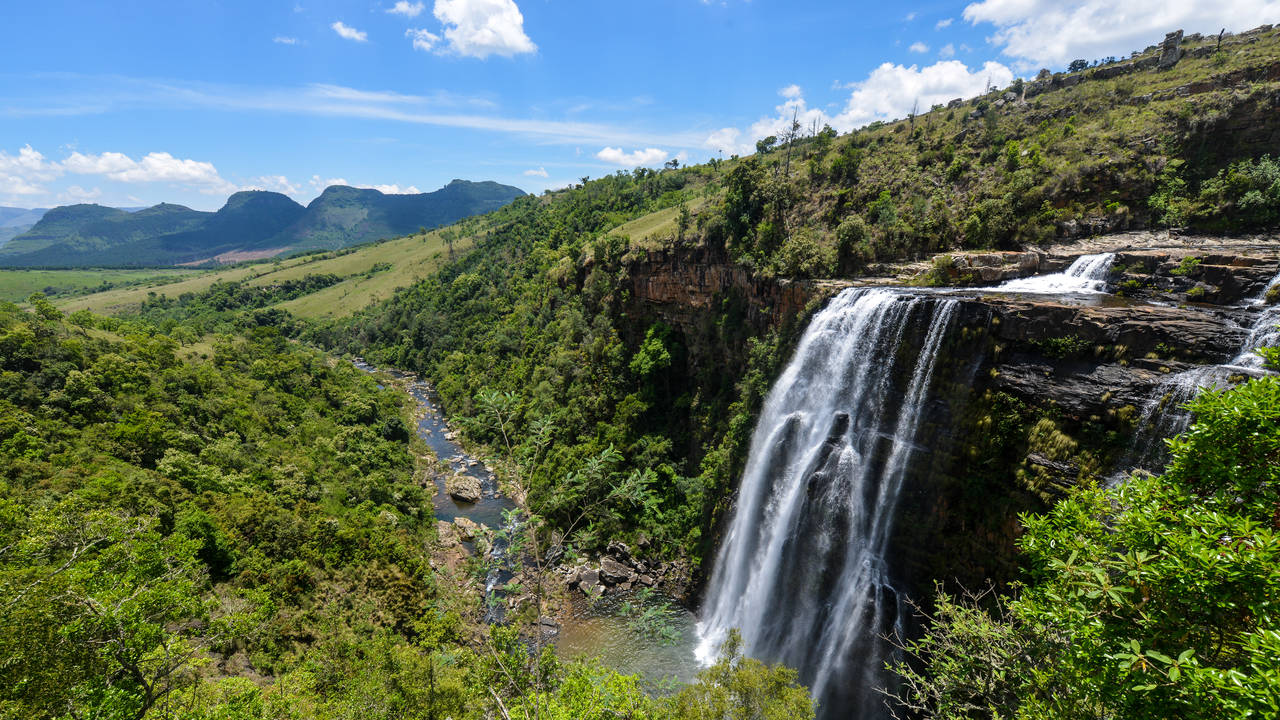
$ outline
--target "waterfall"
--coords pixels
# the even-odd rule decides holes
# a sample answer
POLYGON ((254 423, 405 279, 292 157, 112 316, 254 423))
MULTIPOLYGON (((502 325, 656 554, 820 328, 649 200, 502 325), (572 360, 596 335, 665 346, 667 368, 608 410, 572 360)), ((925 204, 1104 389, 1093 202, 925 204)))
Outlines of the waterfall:
POLYGON ((1010 280, 993 289, 1005 291, 1042 294, 1083 293, 1105 293, 1107 281, 1115 255, 1111 253, 1080 256, 1063 272, 1040 276, 1010 280))
POLYGON ((957 301, 881 289, 851 289, 840 294, 810 322, 790 362, 767 396, 753 435, 734 516, 719 551, 699 627, 699 660, 710 662, 731 627, 740 631, 747 655, 795 666, 818 702, 820 717, 876 717, 884 715, 883 701, 874 690, 888 683, 882 668, 889 651, 881 635, 903 630, 905 611, 886 560, 900 489, 913 462, 930 451, 920 429, 941 346, 956 313, 957 301))
POLYGON ((1280 274, 1276 274, 1259 297, 1248 303, 1261 308, 1248 337, 1235 357, 1226 364, 1195 368, 1168 376, 1156 388, 1141 410, 1136 426, 1136 434, 1131 450, 1121 463, 1120 471, 1137 468, 1155 471, 1162 467, 1167 457, 1165 439, 1178 435, 1190 425, 1191 413, 1184 407, 1204 388, 1224 389, 1233 385, 1232 378, 1264 374, 1263 359, 1254 351, 1261 347, 1276 347, 1280 341, 1280 304, 1267 306, 1265 300, 1267 292, 1280 285, 1280 274))

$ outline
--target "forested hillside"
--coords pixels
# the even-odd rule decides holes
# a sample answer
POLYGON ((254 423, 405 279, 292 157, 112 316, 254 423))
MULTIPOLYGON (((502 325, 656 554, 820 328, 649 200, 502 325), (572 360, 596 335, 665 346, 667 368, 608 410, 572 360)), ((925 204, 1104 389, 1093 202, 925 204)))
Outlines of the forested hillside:
POLYGON ((595 665, 563 665, 548 651, 530 656, 516 627, 477 627, 483 609, 467 580, 436 570, 436 525, 414 467, 401 397, 351 366, 285 341, 274 326, 241 326, 241 335, 187 348, 148 325, 79 314, 67 319, 37 294, 28 313, 10 304, 0 308, 0 543, 0 641, 4 654, 0 717, 348 718, 352 717, 477 718, 528 710, 545 717, 694 719, 725 703, 793 718, 813 714, 792 673, 732 655, 669 700, 651 700, 636 681, 595 665))

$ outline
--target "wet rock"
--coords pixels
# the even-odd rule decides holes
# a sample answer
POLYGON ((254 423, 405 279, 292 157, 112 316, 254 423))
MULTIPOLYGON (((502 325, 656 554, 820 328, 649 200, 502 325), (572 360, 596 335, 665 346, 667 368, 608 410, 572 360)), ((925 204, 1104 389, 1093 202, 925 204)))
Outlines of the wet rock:
POLYGON ((467 541, 474 540, 482 531, 484 527, 465 517, 458 517, 454 519, 453 523, 460 538, 467 541))
POLYGON ((633 571, 629 567, 610 556, 605 556, 601 559, 600 570, 600 575, 604 582, 608 584, 618 584, 624 582, 631 576, 633 571))
POLYGON ((446 480, 446 492, 456 500, 471 503, 475 503, 481 499, 483 490, 479 479, 469 475, 459 473, 453 475, 446 480))

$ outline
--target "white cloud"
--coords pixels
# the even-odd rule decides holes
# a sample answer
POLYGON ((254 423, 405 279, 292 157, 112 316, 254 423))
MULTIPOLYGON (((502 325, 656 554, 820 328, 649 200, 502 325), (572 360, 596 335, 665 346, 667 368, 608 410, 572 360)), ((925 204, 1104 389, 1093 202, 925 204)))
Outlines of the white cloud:
POLYGON ((406 0, 398 0, 393 7, 385 12, 392 14, 397 14, 412 18, 417 16, 426 8, 422 2, 415 2, 411 3, 406 0))
POLYGON ((385 194, 418 194, 423 192, 416 187, 411 185, 402 188, 397 184, 380 184, 378 185, 358 185, 357 187, 377 190, 385 194))
POLYGON ((948 59, 954 57, 956 50, 954 44, 948 43, 948 44, 939 49, 938 56, 943 59, 948 59))
POLYGON ((89 190, 87 190, 78 185, 73 185, 68 187, 62 192, 58 194, 57 199, 61 202, 76 204, 77 203, 82 203, 100 198, 103 194, 100 188, 95 187, 89 190))
POLYGON ((523 17, 514 0, 436 0, 433 11, 435 16, 445 27, 443 32, 450 51, 459 55, 483 59, 491 55, 512 56, 536 51, 537 47, 525 33, 523 27, 523 17))
POLYGON ((905 22, 911 22, 915 20, 918 15, 918 13, 914 11, 908 13, 905 17, 905 22))
POLYGON ((29 183, 37 183, 46 182, 56 178, 61 174, 62 170, 58 164, 50 162, 39 152, 28 144, 21 148, 16 156, 9 155, 4 150, 0 150, 0 177, 6 176, 12 179, 20 178, 29 183))
POLYGON ((790 99, 798 98, 802 96, 802 90, 798 85, 793 84, 781 89, 779 93, 782 97, 790 99))
POLYGON ((914 53, 918 53, 923 54, 929 52, 929 46, 922 42, 917 41, 909 46, 909 50, 914 53))
POLYGON ((1189 32, 1214 32, 1223 27, 1235 31, 1242 31, 1280 19, 1280 0, 1222 0, 1215 2, 1200 0, 1068 0, 983 0, 968 5, 963 12, 964 19, 975 25, 989 23, 996 26, 996 32, 989 38, 1005 55, 1021 60, 1020 66, 1029 69, 1042 65, 1062 67, 1074 59, 1091 59, 1124 54, 1160 42, 1166 32, 1181 28, 1189 32))
POLYGON ((417 50, 429 51, 439 42, 440 37, 424 29, 414 29, 412 28, 405 31, 405 36, 411 38, 412 47, 417 50))
POLYGON ((921 112, 936 104, 943 104, 953 99, 972 97, 985 91, 987 82, 1002 87, 1012 82, 1014 74, 1007 66, 990 61, 973 71, 959 60, 947 60, 923 67, 883 63, 864 80, 839 87, 852 91, 841 112, 831 115, 819 108, 809 108, 804 97, 789 86, 779 93, 785 101, 775 107, 775 115, 761 118, 745 131, 734 128, 723 128, 710 134, 701 145, 709 150, 738 154, 753 153, 755 141, 770 136, 783 137, 795 119, 805 133, 827 124, 844 133, 875 121, 887 121, 905 117, 915 108, 921 112))
POLYGON ((657 148, 649 148, 626 153, 620 148, 606 147, 596 153, 596 157, 603 161, 625 167, 636 167, 657 165, 665 162, 672 156, 665 151, 657 148))
POLYGON ((331 28, 341 37, 345 39, 363 43, 367 41, 367 32, 361 31, 346 25, 340 21, 336 21, 331 24, 331 28))
POLYGON ((296 45, 299 41, 297 37, 283 36, 277 36, 273 38, 273 43, 288 45, 296 45))
POLYGON ((940 30, 944 29, 950 26, 954 22, 954 18, 949 17, 939 21, 935 24, 935 29, 940 30))
POLYGON ((288 195, 298 195, 302 189, 299 186, 290 182, 286 176, 280 175, 268 175, 254 178, 246 185, 239 188, 242 190, 264 190, 278 192, 288 195))
POLYGON ((351 186, 345 178, 337 178, 323 179, 318 175, 313 175, 309 182, 313 189, 317 191, 321 191, 330 186, 351 186))
POLYGON ((715 152, 727 152, 731 154, 737 154, 740 146, 739 141, 742 131, 736 128, 723 128, 714 131, 709 135, 703 143, 704 147, 715 152))
POLYGON ((840 129, 850 129, 878 120, 891 120, 904 117, 914 106, 923 109, 957 98, 967 98, 983 93, 989 83, 1001 88, 1012 82, 1014 75, 1008 67, 996 62, 987 62, 980 68, 971 71, 965 64, 957 60, 945 60, 923 68, 885 63, 874 70, 866 80, 854 84, 852 93, 843 112, 833 118, 832 125, 840 129))
POLYGON ((531 177, 537 177, 546 178, 550 176, 544 167, 540 167, 536 169, 529 169, 524 171, 523 175, 531 177))
POLYGON ((177 158, 166 152, 153 152, 136 161, 122 153, 106 152, 97 155, 80 153, 76 150, 61 165, 69 174, 100 175, 115 181, 129 183, 167 182, 196 187, 202 192, 211 194, 234 191, 236 187, 221 177, 213 164, 208 162, 177 158))

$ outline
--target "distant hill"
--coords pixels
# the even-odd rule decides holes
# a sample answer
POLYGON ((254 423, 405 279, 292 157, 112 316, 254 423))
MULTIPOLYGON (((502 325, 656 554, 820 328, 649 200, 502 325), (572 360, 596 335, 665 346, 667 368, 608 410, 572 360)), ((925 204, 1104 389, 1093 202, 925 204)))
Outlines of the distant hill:
POLYGON ((0 207, 0 228, 9 228, 18 227, 29 228, 38 222, 49 209, 41 208, 30 209, 10 207, 0 207))
POLYGON ((46 212, 34 226, 0 246, 0 266, 159 266, 200 263, 205 261, 268 257, 295 250, 322 248, 333 249, 449 224, 462 218, 496 209, 525 193, 517 188, 496 183, 455 180, 437 192, 406 195, 388 195, 375 190, 332 185, 305 208, 283 194, 263 191, 236 192, 218 212, 210 213, 166 203, 134 212, 88 204, 59 207, 46 212))

